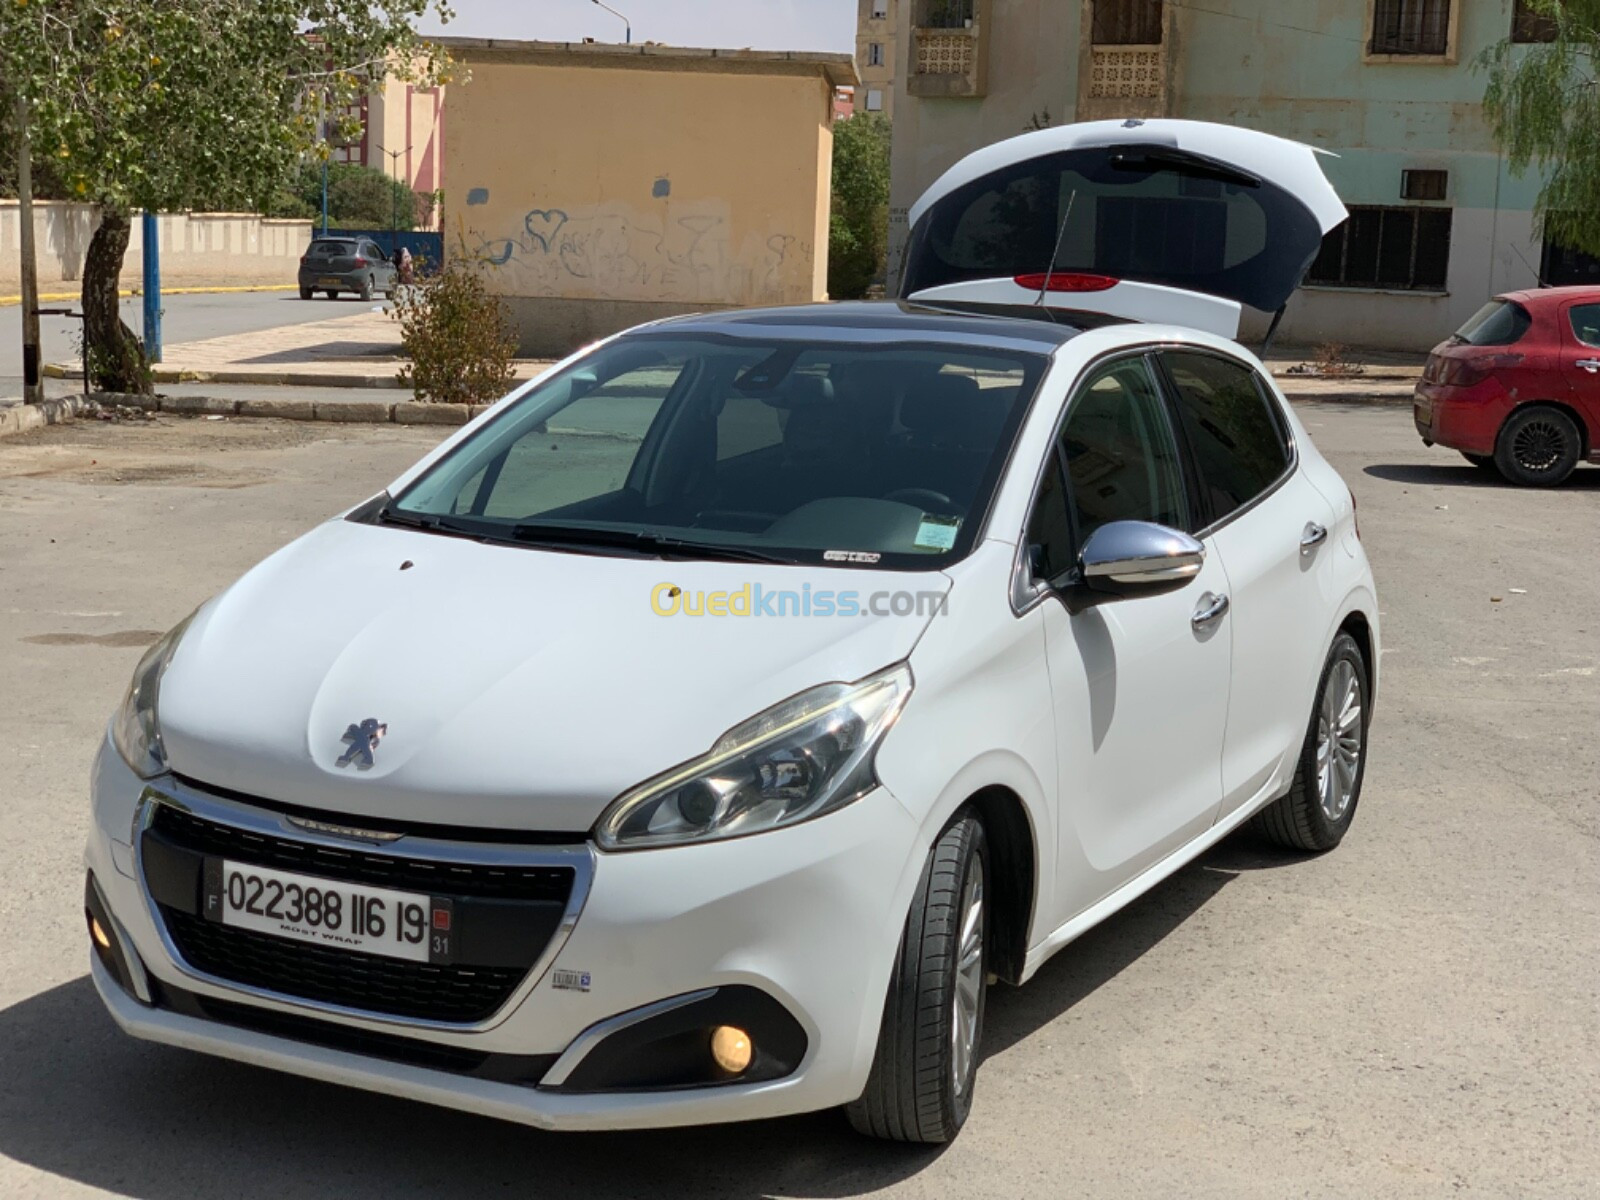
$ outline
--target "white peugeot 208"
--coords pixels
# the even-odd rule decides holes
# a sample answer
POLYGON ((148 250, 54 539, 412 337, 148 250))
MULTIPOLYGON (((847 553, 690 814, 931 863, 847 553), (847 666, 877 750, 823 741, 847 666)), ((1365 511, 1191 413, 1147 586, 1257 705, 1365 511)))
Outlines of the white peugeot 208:
POLYGON ((1307 147, 1220 126, 1157 121, 1067 126, 991 147, 954 168, 914 209, 903 302, 735 312, 670 320, 624 334, 567 360, 463 429, 377 496, 289 544, 179 624, 144 656, 94 767, 86 897, 94 983, 115 1020, 133 1036, 555 1129, 638 1127, 754 1118, 842 1105, 863 1132, 935 1143, 955 1135, 973 1103, 987 986, 1024 983, 1054 952, 1246 822, 1304 852, 1336 846, 1357 810, 1379 659, 1377 603, 1350 496, 1256 359, 1234 342, 1241 305, 1279 310, 1342 209, 1307 147))

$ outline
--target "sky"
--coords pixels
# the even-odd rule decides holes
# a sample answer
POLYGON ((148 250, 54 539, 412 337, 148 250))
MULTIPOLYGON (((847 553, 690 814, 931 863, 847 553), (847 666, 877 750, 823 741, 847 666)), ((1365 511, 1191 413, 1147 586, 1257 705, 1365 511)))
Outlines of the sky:
MULTIPOLYGON (((855 53, 856 0, 606 0, 609 5, 630 18, 634 42, 655 41, 681 46, 713 48, 817 51, 855 53)), ((457 17, 444 27, 433 17, 419 26, 424 34, 577 42, 588 36, 600 41, 623 42, 624 23, 589 0, 449 0, 457 17)))

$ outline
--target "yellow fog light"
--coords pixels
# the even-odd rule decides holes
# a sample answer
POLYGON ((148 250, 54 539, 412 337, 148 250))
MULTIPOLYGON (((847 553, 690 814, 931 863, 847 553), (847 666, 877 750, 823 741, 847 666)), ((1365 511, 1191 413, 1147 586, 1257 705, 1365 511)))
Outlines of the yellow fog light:
POLYGON ((90 932, 95 943, 103 950, 109 950, 112 944, 109 935, 97 918, 90 917, 90 932))
POLYGON ((751 1040, 745 1031, 731 1026, 719 1026, 713 1032, 711 1042, 712 1055, 718 1066, 727 1073, 736 1075, 742 1073, 750 1064, 753 1052, 751 1040))

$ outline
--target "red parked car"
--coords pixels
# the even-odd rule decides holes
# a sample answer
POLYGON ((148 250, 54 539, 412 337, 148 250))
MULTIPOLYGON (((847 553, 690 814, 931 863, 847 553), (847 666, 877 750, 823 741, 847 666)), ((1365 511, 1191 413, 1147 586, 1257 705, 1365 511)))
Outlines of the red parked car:
POLYGON ((1474 464, 1522 485, 1549 486, 1563 482, 1580 461, 1600 461, 1600 287, 1565 287, 1506 293, 1493 299, 1430 355, 1414 396, 1414 423, 1424 442, 1454 448, 1474 464))

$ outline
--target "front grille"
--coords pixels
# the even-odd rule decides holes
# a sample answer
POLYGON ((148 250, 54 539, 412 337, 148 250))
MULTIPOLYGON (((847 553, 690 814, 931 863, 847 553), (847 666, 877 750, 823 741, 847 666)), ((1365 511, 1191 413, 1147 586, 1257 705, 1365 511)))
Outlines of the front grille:
POLYGON ((545 950, 560 923, 577 876, 573 866, 437 861, 362 848, 326 846, 217 821, 167 804, 159 804, 144 835, 144 879, 178 954, 191 968, 218 979, 283 995, 386 1016, 467 1025, 488 1019, 508 1002, 545 950), (231 860, 326 878, 450 898, 456 918, 456 953, 450 965, 416 962, 295 940, 221 924, 202 917, 202 867, 207 858, 231 860))
POLYGON ((162 913, 172 938, 188 963, 199 971, 244 985, 311 1000, 400 1017, 466 1024, 484 1020, 500 1009, 526 974, 526 969, 480 967, 460 965, 437 966, 303 943, 218 924, 165 906, 162 913))
POLYGON ((555 901, 565 905, 575 876, 571 868, 471 864, 414 859, 356 848, 337 848, 267 835, 214 822, 168 805, 159 806, 152 827, 180 847, 196 853, 400 890, 490 899, 555 901))

